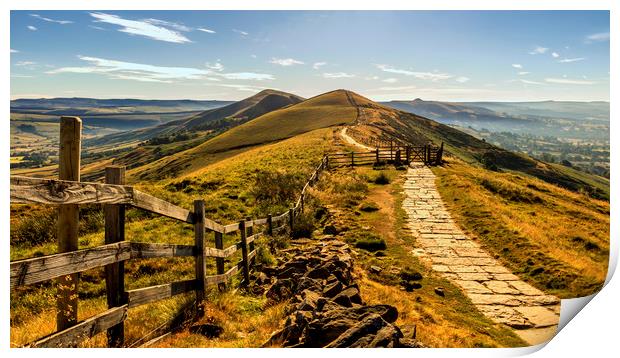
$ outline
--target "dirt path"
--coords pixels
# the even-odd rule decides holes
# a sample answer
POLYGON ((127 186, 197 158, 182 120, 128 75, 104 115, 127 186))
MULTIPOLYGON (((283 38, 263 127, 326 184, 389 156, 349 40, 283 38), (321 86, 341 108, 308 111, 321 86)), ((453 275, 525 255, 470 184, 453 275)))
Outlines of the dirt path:
MULTIPOLYGON (((556 332, 559 320, 560 302, 558 298, 544 293, 520 279, 480 247, 478 243, 464 234, 452 219, 444 205, 435 184, 436 177, 430 169, 421 163, 412 163, 406 174, 406 181, 403 187, 406 196, 403 205, 408 217, 407 225, 415 239, 418 248, 413 253, 461 288, 479 310, 494 321, 509 326, 525 341, 533 345, 542 343, 551 339, 556 332)), ((364 149, 369 149, 346 134, 346 127, 341 132, 341 136, 346 142, 364 149)))
POLYGON ((371 151, 375 150, 375 148, 370 147, 363 144, 359 143, 356 141, 346 133, 348 128, 344 127, 341 131, 340 134, 344 141, 349 144, 360 147, 360 148, 371 151))

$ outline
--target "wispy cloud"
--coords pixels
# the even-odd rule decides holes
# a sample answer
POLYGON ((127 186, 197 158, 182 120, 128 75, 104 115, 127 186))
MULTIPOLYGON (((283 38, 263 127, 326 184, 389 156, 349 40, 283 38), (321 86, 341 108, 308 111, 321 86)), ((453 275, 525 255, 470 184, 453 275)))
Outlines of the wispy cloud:
POLYGON ((30 14, 30 16, 34 17, 43 21, 55 23, 62 24, 62 25, 69 24, 73 23, 73 21, 63 20, 57 20, 41 16, 42 15, 36 14, 30 14))
POLYGON ((116 25, 121 27, 118 31, 134 35, 143 36, 155 40, 174 43, 185 43, 192 42, 187 38, 178 31, 184 31, 188 28, 183 25, 173 23, 161 20, 154 19, 138 20, 130 20, 122 18, 120 16, 103 13, 88 13, 97 20, 95 21, 116 25))
POLYGON ((36 62, 30 61, 19 61, 13 64, 16 66, 31 66, 36 64, 36 62))
POLYGON ((417 87, 413 85, 408 85, 410 86, 392 86, 382 87, 378 88, 378 90, 385 91, 394 91, 409 90, 416 89, 417 87))
POLYGON ((577 80, 565 78, 545 78, 545 81, 549 83, 560 84, 584 85, 592 85, 597 83, 598 82, 582 80, 577 80))
POLYGON ((610 37, 610 33, 608 32, 600 32, 602 33, 597 33, 589 35, 585 38, 587 43, 596 42, 609 41, 610 37))
POLYGON ((520 64, 512 64, 513 69, 514 68, 521 69, 524 67, 520 64))
POLYGON ((514 82, 519 82, 524 84, 535 85, 542 85, 545 83, 530 80, 522 79, 519 79, 511 81, 514 82))
POLYGON ((528 53, 531 55, 535 55, 542 54, 546 53, 549 49, 545 47, 540 46, 536 46, 533 50, 528 53))
POLYGON ((557 58, 561 56, 556 52, 552 52, 552 57, 557 58))
POLYGON ((87 26, 89 27, 97 30, 104 31, 108 31, 107 29, 97 26, 91 25, 87 26))
POLYGON ((581 61, 585 60, 585 58, 581 57, 577 58, 567 58, 559 60, 560 63, 569 63, 581 61))
POLYGON ((453 77, 452 75, 444 73, 434 72, 420 72, 400 69, 394 68, 390 66, 382 64, 376 64, 375 66, 379 69, 385 72, 405 75, 408 76, 412 76, 416 78, 434 81, 443 80, 449 79, 453 77))
POLYGON ((522 76, 523 75, 527 75, 531 73, 526 71, 521 71, 517 73, 519 74, 518 75, 522 76))
POLYGON ((250 34, 248 32, 237 29, 232 29, 232 31, 239 34, 243 36, 246 36, 250 34))
POLYGON ((212 34, 216 33, 216 31, 206 28, 198 28, 195 30, 208 33, 212 34))
POLYGON ((395 78, 385 78, 387 79, 383 79, 382 82, 389 83, 395 83, 399 81, 395 78))
POLYGON ((220 72, 224 70, 224 67, 219 60, 216 63, 212 64, 208 62, 204 65, 208 68, 212 70, 220 72))
POLYGON ((273 64, 279 65, 282 66, 290 66, 304 64, 304 62, 290 58, 272 58, 269 62, 273 64))
POLYGON ((28 24, 27 29, 28 29, 32 31, 36 31, 38 30, 35 26, 29 25, 28 24))
POLYGON ((14 49, 10 49, 10 53, 19 53, 20 51, 14 49))
POLYGON ((157 66, 84 56, 77 56, 81 60, 87 62, 90 66, 76 67, 64 67, 47 71, 46 74, 74 73, 91 74, 89 73, 101 74, 113 79, 117 79, 132 80, 144 82, 158 82, 169 83, 178 80, 213 80, 217 81, 218 77, 235 80, 256 80, 258 81, 275 79, 271 74, 265 74, 248 72, 226 73, 211 69, 201 69, 185 67, 171 67, 157 66))
POLYGON ((351 78, 355 77, 355 75, 346 73, 344 72, 337 72, 335 73, 324 73, 321 75, 325 78, 331 79, 344 78, 351 78))
POLYGON ((316 62, 312 65, 313 69, 318 70, 320 69, 320 67, 324 66, 328 63, 326 62, 316 62))
POLYGON ((469 81, 471 79, 469 78, 464 76, 460 76, 455 79, 455 81, 461 83, 465 83, 469 81))

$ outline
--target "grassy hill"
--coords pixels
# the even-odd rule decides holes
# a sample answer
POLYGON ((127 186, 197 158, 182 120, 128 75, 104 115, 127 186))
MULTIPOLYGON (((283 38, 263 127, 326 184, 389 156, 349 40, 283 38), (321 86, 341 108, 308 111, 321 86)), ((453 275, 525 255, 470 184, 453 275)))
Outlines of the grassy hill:
POLYGON ((249 147, 278 141, 317 129, 346 124, 353 124, 357 118, 357 107, 353 101, 364 103, 369 101, 360 96, 344 90, 337 90, 314 97, 294 105, 270 112, 229 130, 193 148, 162 159, 149 165, 132 170, 129 174, 140 179, 156 179, 184 175, 200 169, 208 164, 227 157, 233 153, 237 153, 249 147))

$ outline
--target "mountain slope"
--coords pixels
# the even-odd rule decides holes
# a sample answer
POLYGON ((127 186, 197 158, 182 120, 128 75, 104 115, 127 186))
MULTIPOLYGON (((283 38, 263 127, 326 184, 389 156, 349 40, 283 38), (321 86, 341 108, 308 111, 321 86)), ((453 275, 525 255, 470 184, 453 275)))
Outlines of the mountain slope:
POLYGON ((229 130, 193 148, 162 159, 150 165, 136 169, 134 173, 143 179, 154 179, 185 174, 197 170, 211 162, 223 157, 220 153, 243 150, 248 147, 277 141, 288 138, 317 129, 346 124, 353 124, 358 116, 355 102, 366 103, 371 102, 360 96, 344 90, 337 90, 314 97, 297 104, 270 112, 229 130))

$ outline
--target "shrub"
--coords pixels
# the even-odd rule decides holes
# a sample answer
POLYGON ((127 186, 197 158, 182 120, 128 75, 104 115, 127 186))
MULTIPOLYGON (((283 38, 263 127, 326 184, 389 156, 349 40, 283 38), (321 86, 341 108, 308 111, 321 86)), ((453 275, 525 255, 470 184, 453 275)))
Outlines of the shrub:
POLYGON ((276 172, 269 172, 263 171, 256 175, 254 184, 250 190, 250 195, 252 195, 259 204, 278 205, 285 205, 286 203, 293 202, 297 199, 297 195, 305 183, 303 178, 292 174, 276 172))
POLYGON ((390 179, 389 178, 385 173, 386 172, 382 172, 374 179, 374 183, 377 184, 381 185, 385 185, 390 183, 390 179))
POLYGON ((291 235, 293 239, 300 238, 311 238, 312 234, 315 229, 315 223, 314 216, 309 214, 303 213, 299 213, 294 217, 294 222, 293 229, 291 235))
POLYGON ((423 277, 422 277, 421 273, 415 270, 410 267, 406 267, 401 270, 400 275, 401 280, 406 281, 417 281, 422 280, 423 277))
POLYGON ((386 241, 381 238, 375 236, 371 236, 363 239, 358 239, 355 244, 355 248, 356 247, 367 251, 374 252, 387 249, 386 241))

